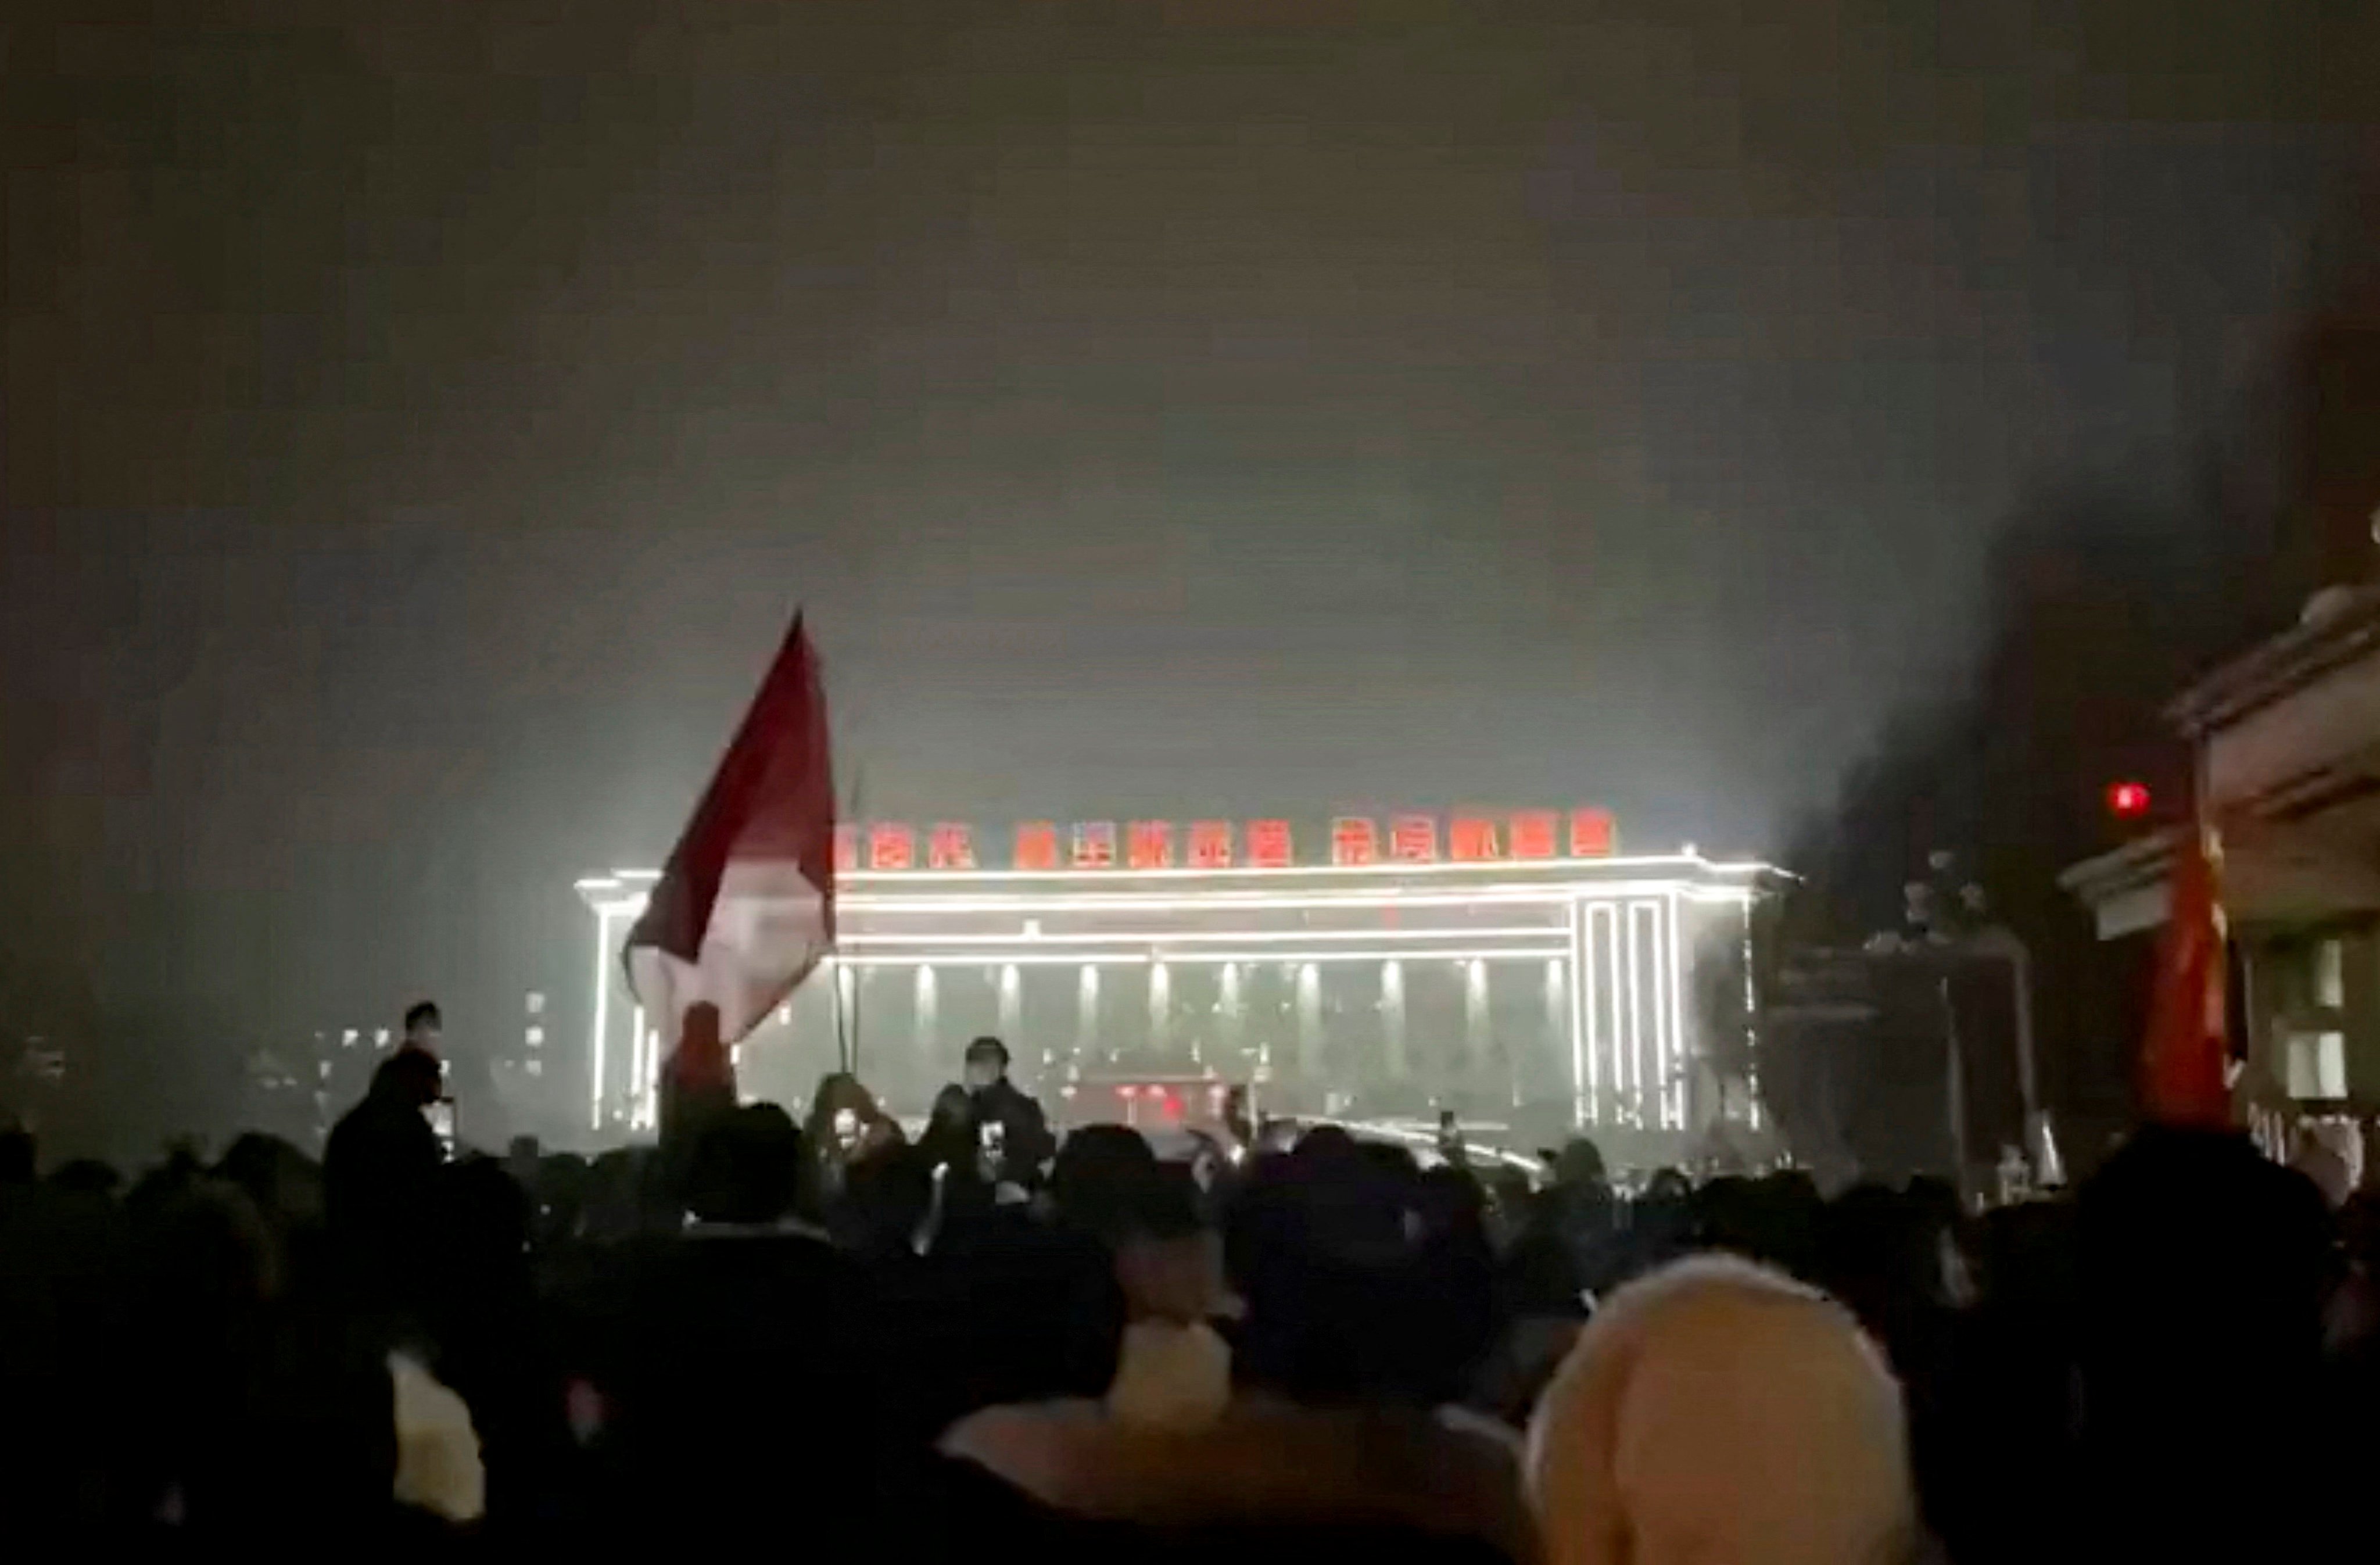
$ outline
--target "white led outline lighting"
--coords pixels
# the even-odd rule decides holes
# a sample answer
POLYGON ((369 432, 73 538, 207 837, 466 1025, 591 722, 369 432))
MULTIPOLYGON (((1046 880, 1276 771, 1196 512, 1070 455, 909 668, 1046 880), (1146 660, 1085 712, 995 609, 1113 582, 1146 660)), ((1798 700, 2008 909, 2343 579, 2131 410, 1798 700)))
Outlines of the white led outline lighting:
MULTIPOLYGON (((1304 891, 1228 891, 1171 895, 1125 892, 1104 894, 1072 892, 969 895, 843 893, 835 902, 841 910, 917 916, 1012 911, 1025 913, 1141 909, 1156 911, 1207 910, 1229 907, 1276 909, 1458 907, 1487 904, 1559 906, 1573 899, 1613 901, 1663 894, 1682 889, 1676 880, 1632 880, 1540 884, 1492 883, 1456 892, 1415 892, 1394 887, 1350 892, 1304 891)), ((623 891, 589 904, 626 916, 642 912, 646 894, 623 891)), ((1714 894, 1717 900, 1736 900, 1721 892, 1714 894)))
POLYGON ((1645 1126, 1644 1101, 1646 1090, 1646 1063, 1642 1048, 1642 1009, 1637 990, 1640 975, 1637 954, 1635 924, 1628 904, 1616 909, 1615 962, 1620 972, 1623 1007, 1620 1021, 1620 1047, 1629 1064, 1630 1094, 1627 1102, 1628 1122, 1641 1129, 1645 1126))
POLYGON ((1572 989, 1564 984, 1562 976, 1569 959, 1566 954, 1558 952, 1546 956, 1538 989, 1538 996, 1544 1013, 1544 1024, 1548 1037, 1557 1040, 1557 1047, 1566 1032, 1565 1010, 1572 989))
POLYGON ((1614 907, 1613 956, 1618 1010, 1616 1013, 1616 1045, 1628 1063, 1629 1092, 1624 1103, 1625 1122, 1641 1129, 1644 1124, 1645 1062, 1641 1049, 1641 1011, 1635 992, 1639 976, 1634 958, 1633 922, 1626 904, 1614 907))
POLYGON ((632 1031, 629 1067, 628 1122, 631 1131, 639 1128, 641 1110, 641 1084, 644 1069, 644 1058, 648 1030, 645 1025, 645 1013, 640 1002, 633 1008, 631 1022, 632 1031))
MULTIPOLYGON (((855 882, 1107 881, 1121 880, 1236 880, 1308 876, 1344 877, 1459 874, 1489 870, 1539 874, 1587 869, 1676 867, 1703 874, 1751 876, 1771 871, 1773 867, 1756 860, 1714 861, 1698 854, 1617 855, 1597 858, 1498 859, 1375 862, 1362 865, 1329 865, 1072 868, 1047 869, 838 869, 836 880, 855 882)), ((658 879, 659 871, 613 869, 616 879, 658 879)))
MULTIPOLYGON (((1075 935, 967 934, 946 931, 856 930, 845 942, 886 952, 828 957, 846 995, 856 968, 926 964, 1078 964, 1086 969, 1170 961, 1188 965, 1395 960, 1405 956, 1505 962, 1549 957, 1570 963, 1572 1008, 1582 1019, 1590 1117, 1599 1123, 1602 1066, 1613 1066, 1613 1091, 1642 1124, 1648 1086, 1659 1124, 1683 1128, 1683 1083, 1669 1081, 1683 1044, 1682 903, 1735 904, 1748 928, 1754 888, 1673 879, 1542 880, 1549 872, 1675 866, 1689 875, 1732 877, 1773 872, 1772 866, 1680 855, 1577 858, 1230 868, 853 871, 837 880, 868 886, 1056 883, 1072 887, 1142 882, 1224 882, 1211 890, 1162 894, 1131 892, 1006 892, 985 895, 855 892, 838 899, 847 912, 900 920, 993 913, 1348 910, 1354 912, 1497 904, 1584 910, 1584 931, 1570 933, 1561 923, 1472 928, 1189 930, 1164 937, 1088 931, 1075 935), (1530 877, 1442 892, 1381 885, 1342 891, 1245 886, 1254 880, 1435 876, 1484 871, 1530 877), (1656 998, 1655 1048, 1664 1076, 1645 1081, 1642 952, 1633 959, 1638 907, 1655 913, 1655 966, 1667 992, 1656 998), (1568 948, 1461 948, 1439 943, 1460 940, 1561 940, 1568 933, 1568 948), (1607 1018, 1600 963, 1607 947, 1612 967, 1607 1018), (1234 942, 1277 948, 1253 951, 1184 949, 1234 942), (1148 948, 1129 953, 1081 950, 1121 943, 1148 948), (1340 941, 1402 949, 1312 949, 1340 941)), ((638 915, 657 869, 617 869, 573 882, 597 918, 589 1095, 590 1127, 602 1130, 609 1076, 610 960, 613 919, 638 915)), ((659 1065, 658 1039, 631 1038, 631 1119, 649 1119, 659 1065), (656 1077, 639 1090, 638 1074, 656 1077)))
POLYGON ((1655 902, 1645 905, 1648 937, 1645 999, 1652 1020, 1652 1036, 1657 1074, 1653 1102, 1656 1128, 1668 1128, 1666 1105, 1672 1077, 1672 1047, 1668 1032, 1668 1019, 1660 987, 1661 975, 1665 971, 1662 902, 1655 902))
POLYGON ((1758 1013, 1754 963, 1754 941, 1751 905, 1748 900, 1742 907, 1741 952, 1743 978, 1743 1035, 1749 1129, 1757 1132, 1762 1128, 1761 1099, 1759 1089, 1759 1042, 1756 1017, 1758 1013))
POLYGON ((647 1047, 647 1075, 645 1086, 644 1127, 650 1130, 658 1128, 659 1079, 662 1062, 662 1058, 663 1037, 662 1028, 658 1025, 650 1030, 647 1047))
POLYGON ((949 931, 849 934, 838 936, 838 946, 899 946, 928 942, 964 946, 1151 945, 1281 941, 1497 940, 1550 938, 1565 933, 1560 924, 1480 928, 1314 929, 1290 928, 1214 931, 1182 931, 964 934, 949 931))
MULTIPOLYGON (((1758 860, 1713 860, 1698 854, 1618 855, 1601 858, 1582 858, 1387 861, 1363 865, 1329 865, 1072 868, 1045 869, 838 869, 834 879, 850 883, 1111 882, 1121 880, 1241 880, 1313 876, 1333 878, 1428 876, 1502 872, 1541 876, 1554 873, 1670 867, 1695 875, 1751 877, 1774 872, 1774 867, 1758 860)), ((602 882, 657 881, 662 872, 656 869, 613 867, 607 875, 584 877, 577 884, 588 889, 602 882)))
MULTIPOLYGON (((1082 906, 1306 906, 1457 905, 1482 901, 1562 902, 1576 896, 1648 895, 1692 883, 1678 876, 1540 882, 1489 881, 1463 889, 1409 888, 1393 884, 1375 887, 1229 888, 1164 892, 1128 889, 1099 892, 1075 888, 1058 891, 983 892, 853 891, 839 892, 837 904, 866 907, 970 906, 979 903, 1018 907, 1082 906)), ((1089 884, 1114 884, 1123 875, 1092 875, 1089 884)), ((897 884, 922 877, 888 875, 878 879, 897 884)), ((622 897, 641 901, 643 893, 622 889, 622 897)))
POLYGON ((1648 1013, 1644 992, 1644 928, 1647 905, 1640 902, 1631 902, 1624 910, 1626 959, 1629 972, 1629 1004, 1628 1025, 1629 1047, 1634 1058, 1636 1124, 1641 1128, 1658 1128, 1658 1042, 1646 1037, 1648 1013))
POLYGON ((1669 960, 1664 964, 1665 1001, 1668 1009, 1670 1058, 1667 1129, 1684 1130, 1686 1122, 1687 1061, 1690 1057, 1682 1032, 1684 1020, 1681 998, 1681 918, 1679 899, 1674 893, 1667 899, 1664 942, 1669 960))
POLYGON ((1575 1062, 1573 1083, 1577 1099, 1573 1118, 1585 1124, 1600 1124, 1601 1060, 1594 1022, 1597 988, 1591 949, 1591 907, 1585 902, 1572 903, 1570 1005, 1575 1062))
MULTIPOLYGON (((844 907, 1378 907, 1394 903, 1420 907, 1494 901, 1562 902, 1576 895, 1651 895, 1693 885, 1716 901, 1736 901, 1750 892, 1742 886, 1706 886, 1685 874, 1624 879, 1575 879, 1572 881, 1489 881, 1455 892, 1389 884, 1338 891, 1322 886, 1276 890, 1276 886, 1218 886, 1210 891, 988 891, 975 895, 949 891, 844 891, 834 901, 844 907)), ((910 872, 877 872, 863 878, 881 887, 969 883, 990 874, 962 869, 914 869, 910 872)), ((644 907, 646 892, 603 877, 588 877, 573 886, 589 901, 607 901, 616 907, 644 907)), ((1158 869, 1082 869, 1068 880, 1076 886, 1123 886, 1158 869)), ((853 887, 861 878, 839 873, 834 884, 853 887)), ((1462 865, 1463 869, 1509 869, 1509 865, 1462 865)))
MULTIPOLYGON (((1573 1129, 1582 1129, 1589 1122, 1588 1105, 1591 1099, 1589 1058, 1591 1054, 1584 1017, 1582 996, 1592 981, 1584 982, 1585 904, 1573 900, 1569 910, 1570 959, 1572 977, 1566 994, 1573 1129)), ((1550 984, 1554 969, 1549 965, 1547 976, 1550 984)))
MULTIPOLYGON (((1670 1005, 1667 984, 1661 985, 1653 997, 1657 1021, 1657 1051, 1660 1063, 1661 1080, 1657 1100, 1663 1129, 1676 1128, 1673 1105, 1682 1077, 1682 1044, 1675 1032, 1677 1018, 1670 1005)), ((1665 978, 1669 968, 1664 956, 1674 937, 1674 898, 1665 898, 1654 916, 1657 974, 1665 978)))
MULTIPOLYGON (((1129 952, 1076 952, 1062 949, 1064 941, 1046 942, 1062 949, 1038 952, 1004 952, 999 961, 1023 965, 1141 966, 1156 963, 1205 966, 1242 963, 1253 964, 1384 961, 1395 959, 1503 961, 1551 957, 1568 960, 1568 952, 1560 946, 1510 946, 1420 951, 1255 951, 1159 950, 1129 952)), ((823 959, 821 965, 863 968, 928 965, 966 967, 986 965, 983 952, 929 948, 901 954, 833 955, 823 959)))
POLYGON ((1595 1061, 1597 1078, 1609 1074, 1609 1094, 1599 1092, 1597 1101, 1591 1110, 1594 1122, 1602 1124, 1601 1109, 1608 1102, 1616 1109, 1624 1086, 1624 1073, 1613 1040, 1620 975, 1616 964, 1607 961, 1606 952, 1614 937, 1614 908, 1609 904, 1585 904, 1584 955, 1588 974, 1584 986, 1594 998, 1585 1013, 1589 1055, 1595 1061))
POLYGON ((591 1042, 590 1130, 600 1134, 603 1128, 603 1117, 610 993, 609 977, 610 913, 599 910, 596 931, 594 980, 595 989, 591 1042))

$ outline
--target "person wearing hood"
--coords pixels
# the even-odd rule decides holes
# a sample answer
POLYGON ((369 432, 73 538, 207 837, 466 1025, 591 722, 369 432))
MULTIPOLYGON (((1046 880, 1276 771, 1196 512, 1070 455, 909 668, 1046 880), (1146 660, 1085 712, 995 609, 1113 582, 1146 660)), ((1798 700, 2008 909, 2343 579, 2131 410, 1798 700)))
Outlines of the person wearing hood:
POLYGON ((1541 1400, 1530 1425, 1525 1479, 1548 1565, 1896 1565, 1916 1559, 1921 1542, 1900 1389, 1881 1356, 1841 1306, 1778 1272, 1730 1257, 1709 1256, 1679 1261, 1616 1292, 1588 1325, 1541 1400))

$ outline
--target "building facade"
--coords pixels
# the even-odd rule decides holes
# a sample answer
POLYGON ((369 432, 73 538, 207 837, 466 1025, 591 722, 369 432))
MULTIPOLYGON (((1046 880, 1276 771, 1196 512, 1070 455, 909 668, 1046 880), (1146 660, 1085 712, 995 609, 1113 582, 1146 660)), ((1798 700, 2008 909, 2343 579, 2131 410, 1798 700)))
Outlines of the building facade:
MULTIPOLYGON (((850 832, 838 881, 838 947, 827 968, 739 1049, 740 1078, 758 1096, 805 1103, 819 1075, 847 1062, 897 1111, 920 1114, 979 1033, 1008 1041, 1018 1079, 1064 1119, 1123 1119, 1112 1095, 1155 1081, 1250 1087, 1269 1111, 1381 1118, 1449 1110, 1549 1138, 1581 1127, 1654 1155, 1677 1152, 1718 1118, 1757 1122, 1757 1082, 1745 989, 1753 903, 1769 888, 1767 867, 1679 855, 1614 855, 1608 820, 1527 811, 1514 818, 1331 821, 1321 862, 1301 862, 1289 823, 1255 821, 1018 827, 1007 867, 978 867, 966 829, 868 826, 850 832)), ((593 919, 585 1122, 599 1140, 650 1131, 661 1040, 623 984, 617 952, 654 874, 628 869, 578 882, 593 919)))
MULTIPOLYGON (((2380 1106, 2380 588, 2331 588, 2314 598, 2300 625, 2214 673, 2171 705, 2168 717, 2194 750, 2200 809, 2222 844, 2221 894, 2233 951, 2233 1012, 2245 1054, 2240 1091, 2262 1109, 2368 1114, 2380 1106)), ((2070 868, 2061 880, 2093 910, 2102 940, 2121 939, 2160 927, 2168 916, 2168 870, 2178 827, 2167 827, 2070 868)))

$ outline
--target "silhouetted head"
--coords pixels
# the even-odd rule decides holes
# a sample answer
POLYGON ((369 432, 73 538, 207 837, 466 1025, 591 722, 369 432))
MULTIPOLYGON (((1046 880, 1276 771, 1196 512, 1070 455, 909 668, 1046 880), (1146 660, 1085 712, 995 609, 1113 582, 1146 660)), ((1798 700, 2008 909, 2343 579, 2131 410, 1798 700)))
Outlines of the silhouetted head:
POLYGON ((76 1159, 61 1166, 50 1175, 49 1183, 53 1188, 71 1194, 91 1196, 112 1197, 123 1184, 122 1174, 111 1165, 95 1159, 76 1159))
POLYGON ((1155 1179, 1158 1164, 1153 1149, 1140 1133, 1123 1125, 1099 1124, 1075 1129, 1062 1146, 1053 1163, 1050 1186, 1051 1199, 1062 1216, 1082 1229, 1111 1239, 1121 1232, 1155 1179))
POLYGON ((2333 1233, 2328 1213, 2314 1187, 2301 1175, 2269 1161, 2242 1135, 2151 1127, 2133 1137, 2084 1184, 2078 1196, 2079 1258, 2087 1361, 2148 1385, 2172 1381, 2176 1389, 2217 1377, 2217 1366, 2303 1361, 2316 1351, 2333 1233), (2174 1372, 2187 1363, 2199 1367, 2186 1377, 2174 1372))
POLYGON ((263 1217, 280 1226, 321 1220, 323 1202, 320 1168, 286 1141, 262 1133, 249 1132, 237 1138, 215 1166, 214 1176, 240 1187, 263 1217))
POLYGON ((1553 1160, 1552 1174, 1555 1183, 1565 1186, 1604 1183, 1608 1177, 1605 1159, 1594 1142, 1585 1137, 1573 1137, 1563 1146, 1553 1160))
POLYGON ((931 1106, 928 1130, 929 1138, 950 1134, 964 1134, 973 1113, 973 1106, 965 1087, 955 1085, 943 1087, 937 1095, 931 1106))
POLYGON ((1342 1127, 1333 1124, 1313 1126, 1297 1136, 1289 1150, 1293 1166, 1304 1171, 1350 1169, 1362 1162, 1362 1155, 1355 1138, 1342 1127))
POLYGON ((430 1104, 442 1095, 443 1085, 443 1064, 435 1054, 407 1044, 381 1063, 375 1071, 370 1090, 372 1097, 391 1098, 417 1108, 430 1104))
POLYGON ((933 1198, 932 1164, 922 1148, 895 1146, 856 1162, 847 1172, 843 1199, 828 1213, 828 1226, 837 1244, 865 1254, 889 1256, 910 1253, 929 1212, 933 1198))
POLYGON ((2313 1518, 2270 1505, 2268 1497, 2326 1469, 2332 1442, 2322 1408, 2322 1315, 2333 1251, 2329 1213, 2309 1180, 2268 1159, 2243 1136, 2210 1131, 2145 1129, 2083 1183, 2076 1200, 2081 1450, 2092 1474, 2089 1496, 2128 1558, 2320 1558, 2292 1535, 2313 1518), (2187 1505, 2176 1503, 2175 1474, 2219 1451, 2218 1478, 2192 1488, 2187 1505))
POLYGON ((1288 1159, 1263 1159, 1232 1207, 1225 1241, 1227 1264, 1248 1310, 1234 1364, 1248 1380, 1303 1402, 1425 1406, 1451 1398, 1476 1351, 1471 1294, 1485 1304, 1489 1277, 1482 1246, 1473 1246, 1480 1264, 1467 1273, 1438 1264, 1451 1253, 1426 1244, 1432 1231, 1424 1213, 1434 1206, 1409 1158, 1395 1161, 1371 1155, 1358 1143, 1317 1130, 1288 1159))
POLYGON ((740 1107, 707 1129, 698 1146, 688 1181, 688 1207, 700 1220, 758 1225, 776 1221, 792 1212, 799 1185, 801 1163, 801 1135, 783 1110, 772 1103, 757 1103, 740 1107))
POLYGON ((460 1274, 480 1280, 524 1263, 530 1230, 530 1201, 521 1183, 497 1159, 473 1156, 440 1171, 449 1259, 460 1274))
POLYGON ((821 1154, 847 1146, 856 1146, 884 1116, 875 1098, 856 1075, 849 1073, 837 1072, 822 1076, 815 1094, 804 1133, 814 1152, 821 1154))
POLYGON ((964 1080, 969 1090, 982 1090, 1005 1078, 1010 1063, 1010 1054, 1005 1045, 996 1037, 983 1036, 973 1039, 967 1047, 964 1058, 964 1080))
POLYGON ((438 1006, 433 1001, 422 1001, 411 1005, 405 1013, 403 1022, 404 1044, 407 1047, 429 1050, 434 1054, 438 1050, 443 1036, 443 1017, 438 1006))

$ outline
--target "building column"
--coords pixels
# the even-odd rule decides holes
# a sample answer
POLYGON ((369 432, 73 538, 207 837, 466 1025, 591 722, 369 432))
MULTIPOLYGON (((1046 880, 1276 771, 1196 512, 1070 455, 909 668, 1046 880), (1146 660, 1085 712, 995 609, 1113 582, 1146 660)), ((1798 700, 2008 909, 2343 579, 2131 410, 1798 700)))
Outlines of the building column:
POLYGON ((1219 977, 1219 1051, 1234 1075, 1240 1072, 1240 1053, 1245 1039, 1245 1003, 1240 964, 1225 963, 1219 977))
POLYGON ((912 1027, 911 1031, 913 1059, 924 1073, 929 1076, 935 1055, 939 1023, 939 990, 936 972, 932 966, 921 964, 915 971, 912 1027))
POLYGON ((1078 966, 1075 1034, 1074 1047, 1074 1065, 1079 1069, 1085 1055, 1091 1053, 1098 1047, 1097 1025, 1099 1002, 1099 975, 1097 965, 1086 962, 1078 966))
POLYGON ((1295 979, 1296 1062, 1299 1074, 1310 1081, 1318 1076, 1320 1071, 1321 1010, 1318 967, 1308 961, 1298 965, 1295 979))
POLYGON ((1005 964, 999 968, 997 1014, 1000 1035, 1013 1050, 1019 1046, 1021 1009, 1021 982, 1019 967, 1014 964, 1005 964))
POLYGON ((1148 1042, 1151 1052, 1161 1056, 1169 1041, 1172 999, 1171 972, 1164 962, 1151 962, 1148 969, 1148 1042))
POLYGON ((1468 1067, 1476 1072, 1484 1072, 1489 1063, 1489 1000, 1488 964, 1483 959, 1474 957, 1463 963, 1463 1051, 1468 1067))

